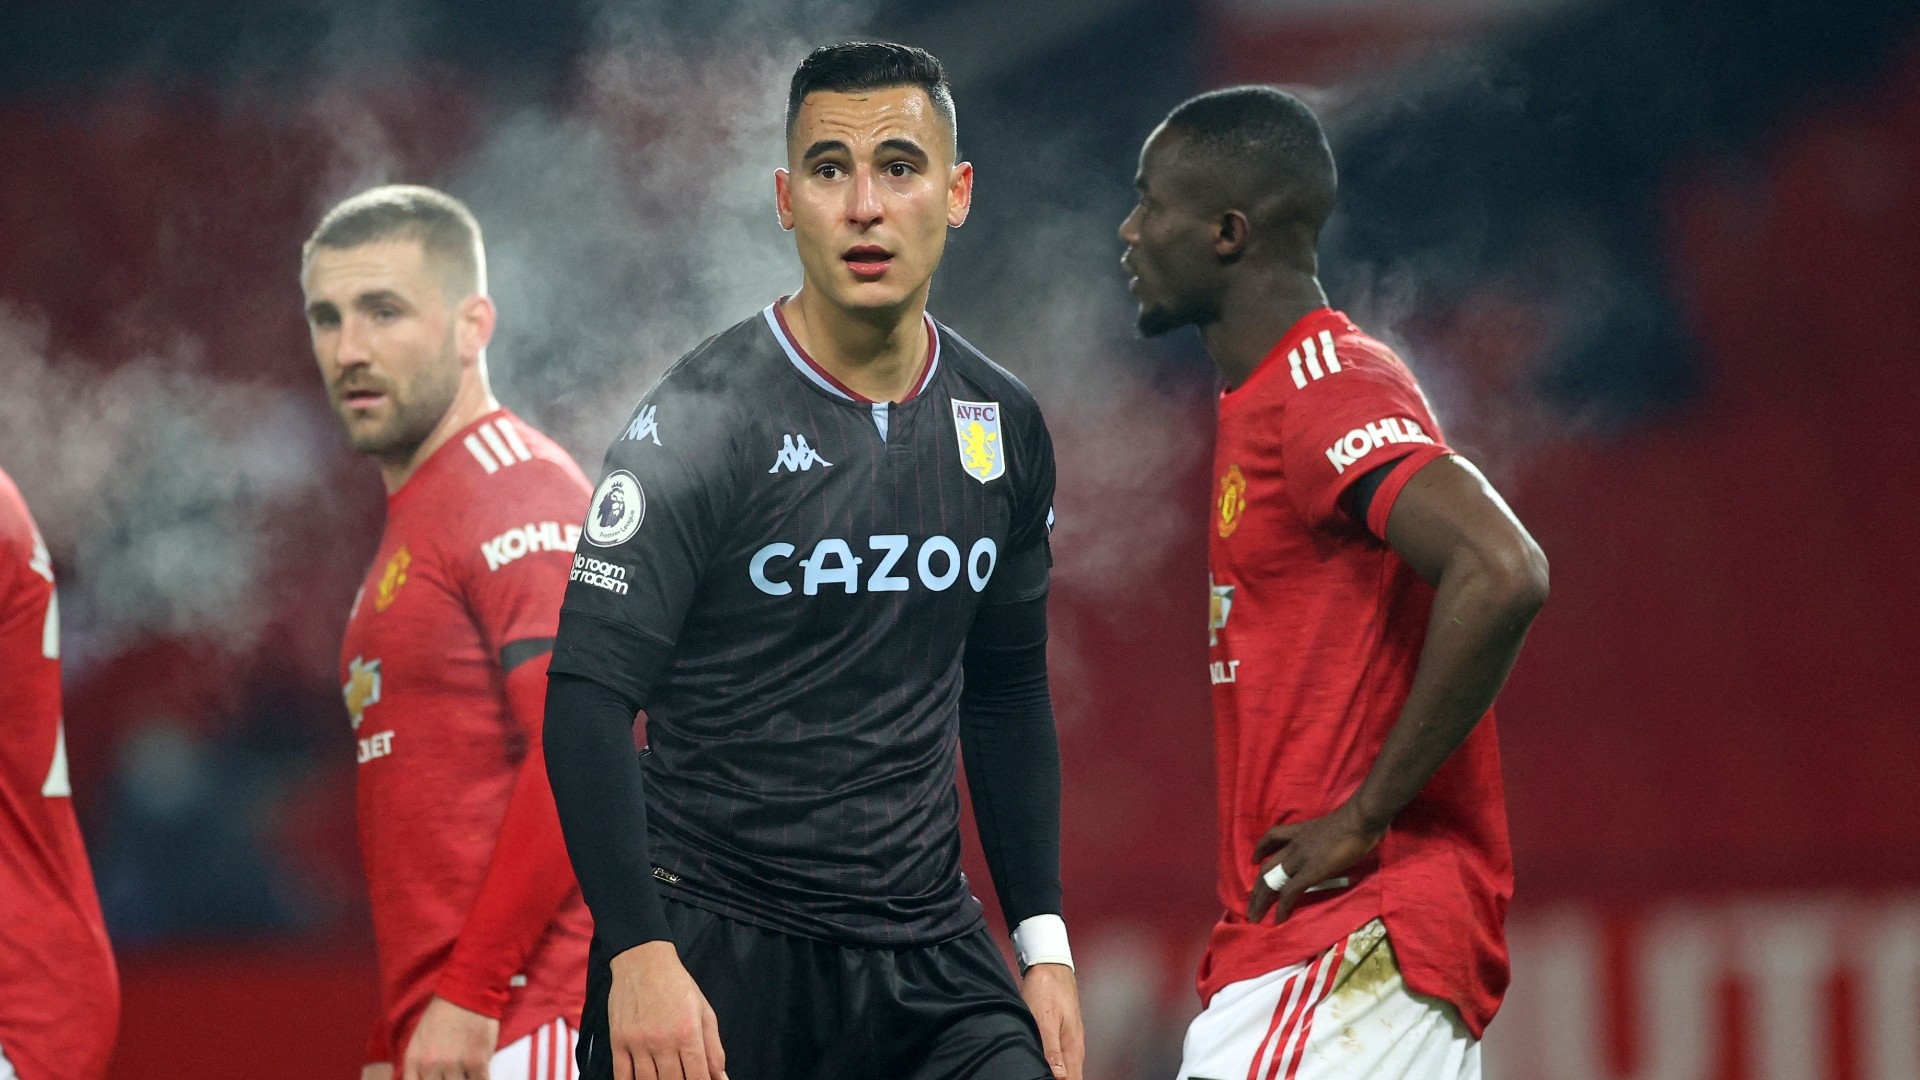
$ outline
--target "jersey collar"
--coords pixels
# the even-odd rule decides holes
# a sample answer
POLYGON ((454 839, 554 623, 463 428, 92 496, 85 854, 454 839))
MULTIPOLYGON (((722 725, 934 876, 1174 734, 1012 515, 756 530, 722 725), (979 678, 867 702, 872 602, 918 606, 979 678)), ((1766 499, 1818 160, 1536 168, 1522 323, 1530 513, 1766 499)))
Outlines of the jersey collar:
POLYGON ((415 469, 399 489, 388 495, 387 501, 390 512, 407 498, 410 492, 426 485, 420 483, 424 476, 468 457, 489 475, 502 468, 531 458, 531 452, 513 426, 515 418, 507 408, 500 407, 475 420, 452 435, 415 469))
MULTIPOLYGON (((762 314, 793 366, 813 384, 833 396, 850 402, 869 405, 881 404, 849 388, 815 360, 801 347, 788 328, 781 309, 788 296, 783 296, 763 310, 762 314)), ((931 314, 922 313, 929 340, 927 359, 918 378, 909 392, 899 403, 903 405, 915 399, 933 379, 940 360, 940 341, 931 314)))
POLYGON ((1269 378, 1276 369, 1283 371, 1291 370, 1294 365, 1293 357, 1297 354, 1303 369, 1315 369, 1317 379, 1321 356, 1332 353, 1326 342, 1352 330, 1352 324, 1343 313, 1327 307, 1320 307, 1301 317, 1259 363, 1239 387, 1221 390, 1219 407, 1224 411, 1234 404, 1251 396, 1249 392, 1255 385, 1269 378))

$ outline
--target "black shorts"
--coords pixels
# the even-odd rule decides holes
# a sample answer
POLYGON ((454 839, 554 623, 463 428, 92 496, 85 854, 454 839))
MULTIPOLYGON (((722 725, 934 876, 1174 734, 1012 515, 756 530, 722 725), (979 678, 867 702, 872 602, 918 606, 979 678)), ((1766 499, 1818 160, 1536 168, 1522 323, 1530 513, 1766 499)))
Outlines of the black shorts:
MULTIPOLYGON (((772 931, 663 897, 663 904, 680 958, 715 1011, 729 1080, 1049 1080, 1037 1029, 1003 959, 984 927, 951 941, 924 947, 882 948, 850 947, 772 931)), ((582 1080, 610 1080, 613 1076, 606 1012, 610 959, 594 941, 576 1054, 582 1080)))

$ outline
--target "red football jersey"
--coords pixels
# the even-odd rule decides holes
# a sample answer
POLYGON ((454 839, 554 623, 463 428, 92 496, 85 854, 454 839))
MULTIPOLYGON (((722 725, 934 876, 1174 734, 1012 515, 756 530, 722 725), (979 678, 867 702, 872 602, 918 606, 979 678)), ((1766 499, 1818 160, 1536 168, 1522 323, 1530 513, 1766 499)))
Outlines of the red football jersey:
POLYGON ((1512 888, 1512 870, 1494 718, 1488 714, 1391 826, 1378 847, 1347 873, 1348 885, 1308 893, 1284 924, 1248 925, 1243 914, 1255 881, 1254 845, 1269 826, 1324 816, 1348 798, 1365 778, 1407 698, 1423 643, 1434 591, 1381 540, 1388 515, 1408 478, 1449 450, 1411 373, 1387 347, 1363 334, 1339 312, 1321 309, 1299 320, 1242 385, 1220 397, 1210 537, 1210 677, 1213 684, 1221 835, 1218 896, 1226 912, 1212 933, 1198 983, 1203 1000, 1230 983, 1309 959, 1377 916, 1385 920, 1408 987, 1453 1002, 1477 1038, 1497 1008, 1509 978, 1503 924, 1512 888), (1372 498, 1365 528, 1337 505, 1346 487, 1372 469, 1401 460, 1372 498))
POLYGON ((61 707, 58 606, 50 556, 15 484, 0 470, 0 929, 0 1052, 23 1080, 73 1080, 103 1077, 113 1048, 119 1013, 118 979, 90 868, 71 802, 61 707))
MULTIPOLYGON (((349 618, 340 657, 342 688, 357 744, 359 831, 382 983, 383 1021, 368 1058, 399 1060, 426 1003, 443 988, 443 978, 489 874, 516 781, 539 742, 537 722, 513 709, 503 648, 528 641, 543 674, 591 487, 565 451, 503 409, 454 434, 390 498, 382 541, 349 618)), ((489 989, 500 1009, 502 1046, 560 1015, 577 1023, 583 997, 590 919, 575 885, 551 918, 506 986, 489 989)), ((537 781, 551 813, 543 768, 537 781)), ((548 840, 561 843, 555 818, 548 840)), ((500 858, 524 857, 503 849, 500 858)))

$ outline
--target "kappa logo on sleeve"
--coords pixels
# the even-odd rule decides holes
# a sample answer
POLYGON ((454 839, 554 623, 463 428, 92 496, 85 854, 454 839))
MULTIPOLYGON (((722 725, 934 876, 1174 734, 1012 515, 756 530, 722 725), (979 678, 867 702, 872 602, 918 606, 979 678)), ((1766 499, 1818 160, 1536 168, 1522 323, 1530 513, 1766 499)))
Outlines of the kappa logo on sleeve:
POLYGON ((656 417, 657 407, 650 404, 642 408, 623 435, 623 441, 635 441, 650 440, 656 447, 661 445, 656 417))
POLYGON ((633 474, 625 470, 615 470, 605 478, 594 493, 584 533, 590 543, 602 547, 616 546, 633 537, 644 517, 646 505, 644 492, 633 474))
POLYGON ((1377 449, 1387 445, 1406 443, 1434 444, 1434 439, 1422 430, 1418 422, 1402 417, 1388 417, 1349 432, 1325 452, 1338 474, 1377 449))

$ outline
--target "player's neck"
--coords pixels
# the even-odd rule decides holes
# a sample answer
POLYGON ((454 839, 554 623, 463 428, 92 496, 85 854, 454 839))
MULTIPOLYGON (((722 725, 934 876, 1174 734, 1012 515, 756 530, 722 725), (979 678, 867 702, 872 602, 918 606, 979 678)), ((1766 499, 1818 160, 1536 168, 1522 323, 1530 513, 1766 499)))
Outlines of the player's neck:
POLYGON ((1267 355, 1302 317, 1328 304, 1317 278, 1311 274, 1283 273, 1244 283, 1241 288, 1230 288, 1221 302, 1220 317, 1199 327, 1203 342, 1228 388, 1236 388, 1246 381, 1267 355))
POLYGON ((835 305, 818 290, 804 287, 783 305, 782 315, 800 348, 848 388, 873 401, 899 401, 914 390, 927 358, 928 338, 924 325, 925 288, 898 309, 855 312, 835 305))
POLYGON ((395 494, 428 459, 456 433, 501 406, 492 395, 483 370, 477 372, 470 370, 464 374, 454 400, 425 440, 404 460, 379 460, 379 467, 385 490, 389 496, 395 494))

